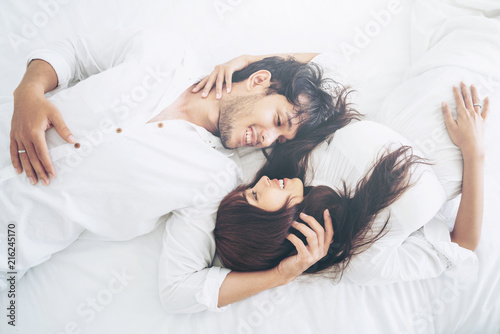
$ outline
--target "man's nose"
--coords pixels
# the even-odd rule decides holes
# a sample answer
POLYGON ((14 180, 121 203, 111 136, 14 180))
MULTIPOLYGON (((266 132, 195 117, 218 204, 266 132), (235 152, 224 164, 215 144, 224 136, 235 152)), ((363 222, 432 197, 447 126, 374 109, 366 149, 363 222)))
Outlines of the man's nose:
POLYGON ((267 130, 262 130, 260 134, 260 141, 263 146, 264 147, 268 147, 270 146, 278 139, 279 135, 279 134, 276 130, 272 130, 266 129, 267 130))

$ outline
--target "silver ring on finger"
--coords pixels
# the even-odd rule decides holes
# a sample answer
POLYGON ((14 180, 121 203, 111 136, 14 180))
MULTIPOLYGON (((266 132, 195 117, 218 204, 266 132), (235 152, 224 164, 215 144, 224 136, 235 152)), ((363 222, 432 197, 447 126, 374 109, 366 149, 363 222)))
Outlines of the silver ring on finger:
POLYGON ((480 104, 473 104, 474 107, 476 107, 476 106, 482 109, 482 105, 480 104))
POLYGON ((18 154, 21 154, 26 153, 26 150, 18 150, 18 154))

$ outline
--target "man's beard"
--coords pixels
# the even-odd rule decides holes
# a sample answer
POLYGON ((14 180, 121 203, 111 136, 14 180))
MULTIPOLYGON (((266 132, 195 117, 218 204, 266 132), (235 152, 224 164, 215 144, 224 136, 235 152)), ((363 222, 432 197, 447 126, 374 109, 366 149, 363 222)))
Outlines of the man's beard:
MULTIPOLYGON (((222 145, 226 148, 233 148, 228 146, 237 121, 241 121, 251 115, 253 111, 253 107, 258 99, 263 97, 260 95, 250 95, 252 96, 236 97, 229 97, 220 101, 218 125, 219 132, 222 145)), ((244 136, 242 133, 240 137, 244 136)), ((251 125, 249 123, 247 127, 251 125)))

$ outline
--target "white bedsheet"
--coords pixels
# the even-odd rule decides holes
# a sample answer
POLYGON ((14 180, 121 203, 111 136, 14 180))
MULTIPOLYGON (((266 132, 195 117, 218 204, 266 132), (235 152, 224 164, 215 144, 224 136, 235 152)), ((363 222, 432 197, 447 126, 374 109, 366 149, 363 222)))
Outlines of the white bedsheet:
MULTIPOLYGON (((186 315, 167 315, 159 303, 157 275, 162 226, 152 233, 127 242, 103 242, 80 240, 45 263, 29 271, 17 286, 17 333, 341 333, 500 333, 500 247, 498 241, 500 230, 497 205, 500 201, 500 167, 497 150, 490 149, 489 168, 486 174, 486 196, 483 236, 477 252, 480 263, 479 281, 470 287, 454 286, 446 276, 435 279, 380 286, 362 287, 345 282, 335 285, 326 279, 301 279, 286 286, 267 291, 232 306, 222 314, 205 313, 186 315)), ((414 1, 338 1, 334 3, 291 1, 240 1, 218 0, 200 3, 194 0, 178 2, 150 0, 124 4, 118 0, 96 1, 29 0, 21 2, 1 2, 0 7, 0 61, 0 103, 12 100, 12 92, 22 77, 26 55, 33 49, 47 42, 99 29, 151 27, 180 30, 195 48, 206 55, 207 63, 216 64, 243 53, 259 54, 295 51, 334 51, 344 58, 343 71, 358 91, 354 99, 359 110, 375 118, 385 99, 405 78, 405 73, 418 55, 412 53, 413 46, 426 40, 412 40, 410 30, 414 1)), ((500 6, 496 1, 450 1, 451 5, 472 9, 461 12, 499 18, 500 6)), ((7 293, 2 293, 1 300, 0 333, 8 333, 6 311, 7 293)), ((496 110, 492 108, 490 123, 500 129, 496 110)), ((415 17, 426 20, 425 11, 415 17)), ((493 93, 498 94, 498 86, 493 86, 493 93)))

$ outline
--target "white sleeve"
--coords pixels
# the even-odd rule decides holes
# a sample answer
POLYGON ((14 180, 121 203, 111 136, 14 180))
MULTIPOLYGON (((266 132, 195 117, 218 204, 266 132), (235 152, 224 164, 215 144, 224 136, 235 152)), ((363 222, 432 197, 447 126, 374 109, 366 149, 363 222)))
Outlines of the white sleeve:
POLYGON ((187 208, 174 211, 167 221, 163 241, 163 245, 159 268, 159 285, 161 302, 165 310, 170 313, 192 313, 206 310, 213 311, 224 311, 228 306, 217 308, 219 289, 230 270, 225 268, 217 267, 211 267, 215 254, 215 241, 213 235, 213 230, 215 226, 215 217, 218 204, 213 204, 187 208))
POLYGON ((149 57, 156 57, 166 49, 170 53, 174 50, 182 50, 184 43, 175 35, 170 33, 152 30, 141 30, 133 32, 110 31, 88 36, 77 36, 50 45, 45 48, 36 50, 29 55, 28 63, 35 59, 41 59, 47 61, 54 69, 58 78, 58 87, 66 87, 71 82, 80 81, 130 60, 142 61, 149 57))

